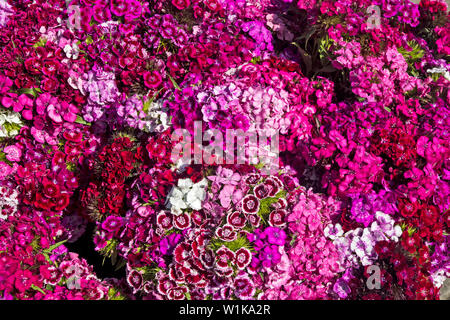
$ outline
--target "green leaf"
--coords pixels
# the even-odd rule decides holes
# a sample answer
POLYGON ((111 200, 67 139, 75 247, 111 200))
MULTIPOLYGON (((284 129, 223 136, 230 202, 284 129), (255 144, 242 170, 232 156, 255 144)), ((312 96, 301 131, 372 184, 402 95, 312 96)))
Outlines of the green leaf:
MULTIPOLYGON (((143 106, 143 111, 147 114, 148 111, 151 105, 162 90, 163 89, 160 89, 154 94, 150 100, 146 101, 144 101, 143 106)), ((170 78, 170 75, 169 76, 170 78)))
POLYGON ((33 96, 35 98, 37 97, 39 93, 43 93, 42 92, 40 88, 23 88, 19 90, 20 95, 21 94, 29 94, 33 96))
POLYGON ((117 259, 117 251, 115 247, 114 249, 111 256, 111 261, 113 266, 116 265, 117 259))
POLYGON ((261 61, 261 57, 257 56, 255 57, 253 57, 250 62, 253 64, 257 64, 261 61))
POLYGON ((217 250, 221 247, 224 246, 231 250, 232 251, 236 251, 241 248, 246 248, 252 251, 254 251, 252 245, 248 239, 244 236, 240 236, 235 240, 230 242, 221 240, 217 238, 212 239, 209 245, 209 246, 213 251, 217 250))
POLYGON ((39 47, 43 47, 46 45, 47 39, 45 37, 41 37, 43 38, 39 38, 41 39, 32 46, 35 48, 39 47))
POLYGON ((177 90, 181 91, 181 88, 180 87, 173 78, 170 74, 167 74, 173 85, 177 90))
POLYGON ((88 35, 85 40, 86 44, 88 44, 88 45, 93 43, 94 42, 91 36, 89 35, 88 35))
POLYGON ((67 242, 67 238, 66 240, 61 241, 55 244, 44 250, 45 253, 51 253, 52 251, 66 242, 67 242))
POLYGON ((115 268, 115 271, 117 271, 126 265, 126 263, 127 263, 125 259, 121 258, 120 258, 119 262, 115 268))
POLYGON ((91 123, 87 122, 79 115, 77 115, 77 117, 75 121, 75 123, 86 125, 91 126, 91 123))
POLYGON ((108 299, 111 300, 125 300, 125 297, 120 294, 119 290, 113 287, 111 287, 108 292, 108 299))
POLYGON ((32 290, 33 289, 40 292, 41 293, 45 295, 46 294, 45 291, 44 291, 40 288, 33 284, 31 286, 32 290))
POLYGON ((49 262, 51 264, 53 264, 53 262, 51 261, 49 256, 48 253, 44 252, 42 253, 48 263, 49 262))

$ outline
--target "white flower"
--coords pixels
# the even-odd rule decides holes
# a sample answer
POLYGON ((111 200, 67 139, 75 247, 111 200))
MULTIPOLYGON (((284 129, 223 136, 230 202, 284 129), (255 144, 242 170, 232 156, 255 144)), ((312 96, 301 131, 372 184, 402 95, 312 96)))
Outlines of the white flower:
POLYGON ((23 124, 18 113, 12 111, 6 110, 1 110, 0 113, 0 137, 12 137, 16 136, 19 132, 18 129, 23 126, 23 124))
POLYGON ((79 49, 77 44, 75 43, 74 43, 71 45, 67 44, 63 49, 66 55, 69 59, 77 59, 79 55, 79 49))
POLYGON ((187 209, 200 210, 202 207, 202 201, 206 198, 206 193, 205 188, 207 184, 207 180, 205 179, 195 184, 189 179, 180 179, 178 182, 178 186, 173 188, 169 196, 168 200, 170 209, 173 214, 178 215, 182 213, 182 210, 187 209))
POLYGON ((193 185, 193 183, 191 179, 187 178, 188 179, 180 179, 178 182, 178 188, 180 188, 184 193, 190 189, 193 185))

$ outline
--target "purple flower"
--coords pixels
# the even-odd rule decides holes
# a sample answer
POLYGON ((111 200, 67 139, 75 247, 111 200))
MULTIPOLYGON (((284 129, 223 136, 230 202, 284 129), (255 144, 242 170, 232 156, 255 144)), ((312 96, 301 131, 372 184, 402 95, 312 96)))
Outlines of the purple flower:
POLYGON ((264 232, 267 236, 267 241, 271 244, 282 246, 285 244, 286 237, 287 237, 284 231, 276 227, 267 227, 264 232))
POLYGON ((164 255, 171 255, 175 247, 180 241, 183 235, 175 233, 173 233, 168 236, 162 239, 159 244, 160 248, 160 252, 164 255))
POLYGON ((345 299, 351 291, 351 290, 347 283, 341 279, 340 279, 334 284, 333 289, 333 290, 341 299, 345 299))
POLYGON ((278 251, 278 247, 274 245, 270 246, 266 246, 260 253, 260 260, 262 260, 262 265, 267 268, 280 262, 281 260, 281 255, 278 251))

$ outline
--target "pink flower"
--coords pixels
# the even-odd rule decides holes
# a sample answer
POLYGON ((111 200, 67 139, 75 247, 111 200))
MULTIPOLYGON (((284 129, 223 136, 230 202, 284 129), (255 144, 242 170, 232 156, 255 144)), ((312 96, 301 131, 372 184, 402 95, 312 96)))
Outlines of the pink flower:
POLYGON ((221 191, 219 195, 220 205, 221 203, 222 207, 227 208, 229 207, 231 202, 231 198, 235 189, 235 186, 231 185, 225 185, 223 189, 221 191))
POLYGON ((234 281, 235 294, 238 298, 243 300, 247 300, 252 298, 256 291, 255 287, 253 283, 248 276, 238 276, 234 281))
POLYGON ((110 232, 115 232, 119 230, 122 225, 122 219, 121 217, 113 216, 108 216, 104 222, 102 223, 102 227, 106 230, 110 232))
POLYGON ((30 288, 33 283, 36 279, 37 277, 33 275, 31 271, 27 270, 21 270, 15 273, 15 285, 16 289, 20 292, 24 292, 30 288))
POLYGON ((2 161, 0 161, 0 179, 4 179, 5 178, 10 174, 12 173, 12 169, 9 165, 2 161))
POLYGON ((299 0, 298 3, 298 8, 300 9, 309 10, 314 8, 316 4, 316 0, 299 0))
POLYGON ((22 155, 22 149, 16 145, 11 145, 4 148, 4 151, 6 155, 6 159, 12 162, 19 162, 22 155))

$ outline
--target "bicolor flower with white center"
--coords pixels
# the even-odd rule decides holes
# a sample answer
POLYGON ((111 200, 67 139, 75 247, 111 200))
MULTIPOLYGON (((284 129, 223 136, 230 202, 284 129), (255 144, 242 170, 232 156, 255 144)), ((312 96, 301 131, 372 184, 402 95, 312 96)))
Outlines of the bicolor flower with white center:
POLYGON ((375 215, 376 221, 373 222, 370 229, 375 230, 379 225, 379 228, 386 236, 388 238, 396 242, 397 242, 402 233, 401 227, 397 225, 394 226, 394 221, 391 216, 387 214, 380 211, 378 211, 375 215))
POLYGON ((17 211, 18 203, 19 205, 18 197, 19 193, 16 189, 12 189, 5 186, 1 186, 0 189, 0 219, 5 220, 10 216, 14 215, 17 211))
POLYGON ((340 224, 332 225, 334 224, 330 224, 326 226, 324 230, 324 235, 332 240, 334 240, 343 235, 343 230, 340 224))

